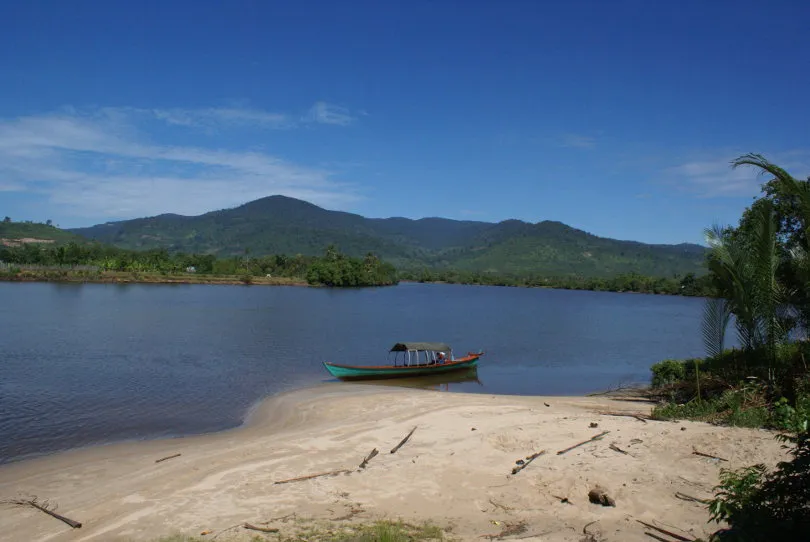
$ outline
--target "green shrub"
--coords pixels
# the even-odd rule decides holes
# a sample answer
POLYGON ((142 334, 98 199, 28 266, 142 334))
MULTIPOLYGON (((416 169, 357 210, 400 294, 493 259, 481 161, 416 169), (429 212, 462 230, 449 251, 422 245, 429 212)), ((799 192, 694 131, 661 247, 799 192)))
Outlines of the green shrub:
POLYGON ((668 385, 674 384, 685 379, 686 373, 686 367, 687 361, 676 360, 668 359, 655 364, 651 367, 652 375, 652 388, 661 388, 668 385))
POLYGON ((786 398, 782 397, 774 404, 773 409, 772 424, 775 428, 795 432, 807 431, 810 424, 810 394, 799 395, 796 406, 792 406, 786 398))
POLYGON ((762 464, 733 471, 721 470, 721 484, 715 488, 717 492, 709 507, 712 521, 728 521, 730 528, 716 532, 714 539, 737 542, 768 540, 782 541, 807 540, 807 534, 810 530, 810 433, 803 431, 794 438, 779 436, 784 440, 793 441, 792 460, 779 463, 773 472, 767 474, 762 464))

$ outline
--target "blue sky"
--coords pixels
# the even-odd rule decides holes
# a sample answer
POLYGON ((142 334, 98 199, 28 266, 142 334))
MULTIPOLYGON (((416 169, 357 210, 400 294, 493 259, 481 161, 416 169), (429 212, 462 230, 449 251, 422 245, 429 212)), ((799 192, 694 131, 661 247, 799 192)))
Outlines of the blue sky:
POLYGON ((687 1, 502 1, 276 2, 274 1, 4 2, 0 12, 0 213, 16 220, 53 220, 65 228, 170 212, 195 215, 277 193, 302 198, 322 206, 371 216, 442 217, 476 220, 557 220, 602 236, 666 243, 702 241, 702 229, 710 224, 735 222, 762 182, 752 170, 730 170, 728 161, 745 152, 760 152, 803 179, 810 173, 810 46, 807 36, 810 2, 687 1))

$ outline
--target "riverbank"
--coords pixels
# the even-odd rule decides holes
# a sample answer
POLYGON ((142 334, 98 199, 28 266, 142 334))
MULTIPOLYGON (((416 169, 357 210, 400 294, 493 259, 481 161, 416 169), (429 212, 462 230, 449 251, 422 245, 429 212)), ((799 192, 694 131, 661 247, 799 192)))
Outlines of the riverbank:
POLYGON ((11 273, 0 273, 0 281, 19 282, 56 282, 79 283, 112 283, 119 284, 136 283, 159 284, 204 284, 227 285, 260 285, 309 286, 305 279, 284 277, 221 275, 213 275, 186 273, 182 274, 143 273, 133 272, 101 271, 43 270, 22 270, 11 273))
POLYGON ((172 533, 221 535, 216 540, 247 540, 256 533, 237 528, 245 522, 277 528, 289 536, 310 527, 399 518, 412 522, 431 521, 458 539, 471 540, 504 532, 543 541, 581 540, 584 528, 605 540, 649 540, 637 519, 692 536, 704 536, 713 530, 704 505, 675 498, 677 492, 700 498, 710 498, 719 470, 761 463, 772 466, 786 455, 768 431, 713 426, 697 422, 659 422, 599 413, 649 414, 650 404, 613 397, 526 397, 454 394, 367 385, 331 384, 272 397, 257 405, 243 428, 215 434, 168 440, 116 444, 63 453, 0 467, 0 500, 31 494, 59 505, 59 513, 83 523, 82 529, 73 529, 36 510, 0 508, 0 530, 8 540, 147 541, 172 533), (588 503, 588 491, 597 485, 604 487, 617 506, 605 507, 588 503), (278 484, 291 478, 346 469, 349 473, 278 484), (547 451, 516 474, 511 474, 516 462, 542 450, 547 451), (608 430, 604 437, 561 454, 556 453, 608 430), (358 466, 374 447, 381 452, 361 471, 358 466), (389 453, 414 426, 414 435, 394 454, 389 453), (729 460, 725 462, 693 454, 694 450, 729 460))

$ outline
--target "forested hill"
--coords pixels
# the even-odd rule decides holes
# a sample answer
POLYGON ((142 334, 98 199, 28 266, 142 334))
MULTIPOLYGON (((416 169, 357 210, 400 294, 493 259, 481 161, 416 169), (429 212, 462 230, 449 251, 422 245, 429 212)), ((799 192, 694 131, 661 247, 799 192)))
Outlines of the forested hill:
POLYGON ((78 243, 87 243, 88 239, 66 230, 48 224, 29 222, 14 222, 9 217, 0 223, 0 245, 12 246, 24 243, 39 243, 60 245, 73 242, 78 243))
POLYGON ((633 272, 653 276, 670 276, 688 273, 703 273, 704 248, 698 245, 653 245, 598 237, 558 222, 543 221, 535 224, 514 220, 493 223, 432 218, 414 220, 402 218, 372 219, 349 213, 327 210, 306 202, 282 196, 270 196, 231 209, 216 211, 197 216, 165 215, 104 224, 70 231, 92 239, 130 249, 166 248, 173 251, 215 254, 221 256, 249 253, 253 255, 276 254, 320 255, 331 243, 352 257, 372 252, 402 269, 441 268, 509 274, 608 276, 633 272))

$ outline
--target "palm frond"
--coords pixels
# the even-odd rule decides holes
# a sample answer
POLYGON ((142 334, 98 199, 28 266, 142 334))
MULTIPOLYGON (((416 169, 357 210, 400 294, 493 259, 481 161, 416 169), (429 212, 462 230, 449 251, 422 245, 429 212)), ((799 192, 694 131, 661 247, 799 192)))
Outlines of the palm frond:
POLYGON ((702 333, 707 355, 711 357, 721 354, 724 349, 725 343, 725 335, 731 314, 730 310, 730 306, 727 300, 722 298, 708 298, 704 306, 702 322, 702 333))

